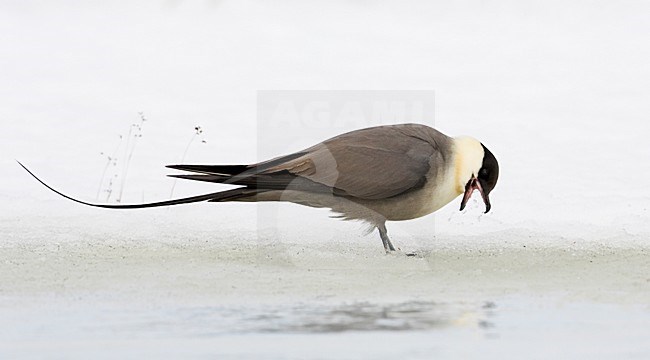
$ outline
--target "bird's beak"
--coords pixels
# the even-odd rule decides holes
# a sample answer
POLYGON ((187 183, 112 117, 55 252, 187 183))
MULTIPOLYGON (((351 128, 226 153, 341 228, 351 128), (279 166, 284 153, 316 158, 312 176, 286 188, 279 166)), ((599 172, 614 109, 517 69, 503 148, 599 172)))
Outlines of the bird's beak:
POLYGON ((478 189, 481 195, 486 207, 485 213, 490 212, 491 206, 490 201, 488 195, 484 191, 480 181, 476 177, 472 176, 472 177, 468 182, 465 187, 465 191, 463 197, 460 208, 460 212, 464 209, 474 190, 478 189))

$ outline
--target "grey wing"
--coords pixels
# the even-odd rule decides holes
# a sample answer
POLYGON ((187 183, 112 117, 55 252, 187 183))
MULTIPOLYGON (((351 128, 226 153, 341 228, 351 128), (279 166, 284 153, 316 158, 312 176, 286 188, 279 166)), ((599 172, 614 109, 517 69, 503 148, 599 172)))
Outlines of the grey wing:
POLYGON ((420 125, 380 126, 378 127, 360 130, 338 136, 303 151, 301 156, 271 167, 265 170, 264 174, 272 174, 289 173, 299 178, 307 179, 330 188, 336 194, 371 200, 389 198, 422 187, 433 170, 431 164, 439 164, 446 160, 446 148, 449 142, 446 136, 428 127, 420 125))

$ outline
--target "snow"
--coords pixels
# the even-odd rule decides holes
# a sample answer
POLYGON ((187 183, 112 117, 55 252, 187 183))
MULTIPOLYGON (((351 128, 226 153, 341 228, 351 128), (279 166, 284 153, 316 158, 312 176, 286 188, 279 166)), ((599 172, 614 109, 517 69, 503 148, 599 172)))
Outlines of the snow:
MULTIPOLYGON (((630 1, 614 3, 518 2, 489 3, 474 1, 440 4, 425 2, 271 2, 225 1, 196 2, 71 2, 7 1, 0 3, 0 155, 0 322, 0 356, 38 358, 55 351, 62 357, 135 356, 140 355, 251 358, 431 358, 526 356, 530 349, 538 357, 647 357, 650 353, 645 341, 650 323, 650 213, 648 124, 650 80, 647 3, 630 1), (84 207, 51 194, 14 163, 18 159, 59 190, 86 200, 105 197, 108 180, 115 173, 112 202, 124 180, 123 203, 168 199, 173 183, 163 165, 184 161, 198 163, 248 163, 279 155, 272 139, 258 111, 258 90, 325 90, 341 100, 352 90, 435 90, 435 117, 423 121, 450 135, 466 134, 479 138, 499 159, 502 177, 491 196, 493 211, 484 215, 476 197, 462 213, 457 199, 435 215, 411 221, 387 224, 394 244, 418 257, 385 256, 376 233, 364 237, 362 225, 329 219, 327 211, 282 204, 197 204, 172 208, 119 212, 84 207), (142 137, 125 146, 131 124, 142 124, 142 137), (116 154, 119 162, 102 178, 107 154, 116 154), (121 178, 130 151, 132 155, 126 179, 121 178)), ((288 130, 282 145, 288 152, 365 124, 351 121, 324 128, 311 122, 288 130)), ((210 184, 177 181, 174 197, 216 191, 210 184)))

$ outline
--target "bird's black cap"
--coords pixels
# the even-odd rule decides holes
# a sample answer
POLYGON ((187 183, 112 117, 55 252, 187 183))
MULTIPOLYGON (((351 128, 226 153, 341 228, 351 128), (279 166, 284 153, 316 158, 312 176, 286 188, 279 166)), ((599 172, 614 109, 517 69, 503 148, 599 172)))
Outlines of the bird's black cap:
POLYGON ((499 166, 497 161, 494 155, 482 144, 484 151, 484 155, 482 165, 477 177, 480 182, 486 197, 496 185, 499 175, 499 166))

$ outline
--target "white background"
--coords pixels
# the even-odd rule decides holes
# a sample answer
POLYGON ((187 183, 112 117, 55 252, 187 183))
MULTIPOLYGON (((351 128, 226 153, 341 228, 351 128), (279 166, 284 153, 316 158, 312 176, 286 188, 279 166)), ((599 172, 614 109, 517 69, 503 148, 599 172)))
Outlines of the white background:
MULTIPOLYGON (((141 110, 149 120, 134 152, 125 187, 124 201, 154 200, 168 197, 172 182, 162 165, 179 162, 196 125, 202 125, 207 144, 193 143, 185 159, 194 163, 248 163, 278 154, 256 154, 256 91, 277 89, 368 90, 422 89, 436 91, 436 126, 448 135, 468 134, 480 139, 496 154, 501 164, 502 176, 493 196, 494 214, 490 217, 504 223, 561 222, 622 226, 637 216, 647 217, 646 202, 650 191, 643 185, 650 171, 646 163, 650 150, 646 137, 650 87, 647 8, 644 2, 458 2, 454 3, 337 1, 320 3, 233 1, 123 3, 3 1, 0 16, 0 76, 1 164, 0 193, 6 208, 29 199, 40 201, 54 198, 27 178, 13 161, 18 158, 62 190, 85 199, 94 199, 105 160, 99 153, 114 151, 118 134, 125 135, 141 110)), ((184 195, 212 187, 179 182, 175 193, 184 195)), ((300 135, 314 143, 324 139, 320 132, 307 129, 300 135)), ((323 217, 321 213, 306 211, 305 216, 323 217)), ((210 209, 217 218, 221 210, 210 209)))
MULTIPOLYGON (((473 306, 487 300, 497 302, 496 331, 502 342, 483 342, 482 334, 456 332, 462 324, 478 325, 484 310, 454 318, 450 332, 394 335, 408 337, 408 350, 391 334, 361 333, 365 343, 338 337, 304 335, 304 347, 292 348, 293 338, 236 338, 233 343, 263 342, 278 358, 290 347, 298 355, 327 355, 333 341, 343 354, 352 342, 377 359, 386 354, 426 358, 432 354, 501 357, 504 347, 518 354, 575 355, 647 355, 648 310, 647 249, 650 245, 648 120, 650 113, 650 4, 642 1, 499 1, 462 1, 446 3, 419 1, 117 1, 0 1, 0 269, 0 316, 5 324, 1 344, 37 356, 55 350, 85 358, 96 347, 85 340, 96 326, 102 326, 97 342, 124 355, 147 338, 148 352, 184 349, 159 324, 167 318, 171 328, 199 332, 209 325, 187 321, 175 311, 182 304, 217 306, 228 301, 253 302, 264 310, 269 297, 282 303, 331 299, 380 302, 393 297, 473 306), (143 112, 147 120, 133 152, 122 202, 166 200, 174 183, 164 165, 182 161, 196 163, 249 163, 279 155, 260 148, 256 102, 258 90, 434 90, 436 95, 435 127, 448 135, 474 135, 500 159, 501 180, 491 195, 493 211, 483 216, 481 201, 474 199, 463 214, 458 212, 459 198, 434 216, 388 225, 394 244, 407 250, 426 249, 424 259, 386 258, 376 234, 365 237, 360 226, 327 218, 328 212, 287 204, 278 218, 275 246, 256 235, 256 204, 201 204, 125 213, 82 207, 45 190, 14 162, 19 159, 59 190, 86 200, 95 200, 106 158, 143 112), (559 310, 539 296, 567 294, 572 307, 559 310), (561 350, 548 346, 545 341, 565 341, 561 350), (631 335, 612 337, 613 330, 623 328, 631 335), (618 305, 628 303, 647 305, 639 310, 618 305), (205 131, 192 141, 197 124, 205 131), (510 293, 528 300, 501 299, 510 293)), ((175 197, 215 191, 218 185, 178 181, 175 197)), ((326 131, 306 127, 286 135, 311 145, 324 139, 326 131)), ((258 358, 255 347, 222 345, 218 350, 258 358)), ((122 146, 117 167, 108 170, 121 174, 126 155, 122 146)), ((214 356, 211 337, 198 349, 214 356)))

